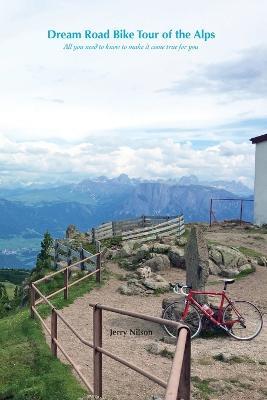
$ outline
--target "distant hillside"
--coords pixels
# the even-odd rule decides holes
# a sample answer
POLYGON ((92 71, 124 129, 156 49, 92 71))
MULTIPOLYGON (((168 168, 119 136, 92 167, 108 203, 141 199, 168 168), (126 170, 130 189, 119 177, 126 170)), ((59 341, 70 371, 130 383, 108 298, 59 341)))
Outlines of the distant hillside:
MULTIPOLYGON (((181 212, 184 214, 186 222, 209 221, 209 202, 211 197, 216 198, 223 197, 240 198, 236 195, 223 189, 198 185, 184 185, 154 182, 140 182, 107 180, 97 181, 88 180, 68 188, 64 187, 65 192, 64 201, 37 202, 32 204, 4 199, 0 200, 0 239, 18 235, 28 238, 40 237, 47 229, 55 236, 62 236, 68 224, 74 224, 81 230, 85 230, 99 223, 113 219, 120 219, 139 216, 143 214, 158 215, 174 215, 181 212), (70 197, 75 197, 76 201, 69 201, 70 197)), ((215 203, 215 208, 218 219, 226 219, 239 218, 239 205, 235 202, 215 203)), ((244 217, 248 220, 252 220, 252 205, 250 204, 244 209, 244 217)))

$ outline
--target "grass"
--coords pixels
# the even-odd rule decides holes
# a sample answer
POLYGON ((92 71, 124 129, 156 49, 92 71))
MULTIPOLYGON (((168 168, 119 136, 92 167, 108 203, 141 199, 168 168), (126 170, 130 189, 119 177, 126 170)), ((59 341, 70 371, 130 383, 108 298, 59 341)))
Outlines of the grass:
POLYGON ((258 235, 259 234, 267 234, 267 229, 266 225, 264 226, 260 227, 262 228, 257 228, 248 226, 244 228, 244 229, 250 233, 258 235))
MULTIPOLYGON (((100 287, 105 284, 106 281, 110 278, 110 274, 107 270, 103 270, 101 279, 102 281, 100 284, 96 283, 95 276, 94 275, 72 287, 69 289, 68 298, 69 299, 65 300, 62 292, 58 294, 51 299, 48 300, 53 304, 56 309, 61 309, 71 304, 78 298, 89 292, 94 288, 100 287)), ((44 317, 48 316, 52 310, 48 305, 42 304, 38 308, 38 312, 44 317)), ((39 287, 42 292, 41 285, 39 287)))
MULTIPOLYGON (((0 400, 70 400, 78 400, 86 393, 85 391, 71 373, 71 367, 63 364, 57 359, 52 356, 50 350, 45 341, 39 322, 29 318, 29 310, 26 309, 6 318, 0 320, 0 393, 0 400)), ((93 276, 69 289, 69 298, 64 301, 63 292, 51 299, 51 303, 58 309, 60 309, 74 302, 75 299, 82 296, 94 288, 102 286, 111 275, 108 271, 102 270, 102 284, 97 284, 93 276)), ((43 317, 47 316, 52 312, 49 306, 42 304, 38 306, 38 310, 43 317)), ((49 282, 45 291, 53 291, 54 287, 60 284, 60 280, 49 282)))
POLYGON ((6 289, 9 300, 13 299, 14 295, 14 290, 16 286, 12 283, 7 281, 3 282, 0 282, 0 283, 4 284, 4 285, 6 289))
POLYGON ((263 254, 252 249, 241 246, 242 247, 238 247, 238 250, 246 256, 254 258, 258 258, 264 256, 263 254))
POLYGON ((49 348, 46 343, 38 322, 29 318, 29 310, 23 310, 16 314, 0 320, 0 357, 1 361, 0 366, 0 400, 59 400, 75 400, 80 398, 86 393, 72 374, 69 366, 63 364, 57 359, 52 356, 49 348))
POLYGON ((160 355, 163 357, 170 359, 173 359, 174 357, 174 352, 170 351, 166 348, 164 348, 164 349, 160 351, 160 355))
POLYGON ((122 244, 122 238, 121 236, 118 236, 110 238, 106 239, 102 239, 101 241, 101 245, 104 247, 106 247, 110 248, 112 246, 121 246, 122 244))
POLYGON ((212 395, 215 391, 209 386, 210 380, 206 379, 203 379, 203 380, 197 376, 192 376, 191 380, 195 387, 201 395, 201 399, 204 400, 208 400, 210 399, 210 395, 212 395))
POLYGON ((220 353, 213 356, 213 358, 214 360, 219 361, 224 363, 235 364, 235 363, 238 364, 242 363, 253 364, 256 362, 250 358, 246 356, 240 356, 232 355, 227 358, 224 357, 223 353, 220 353))

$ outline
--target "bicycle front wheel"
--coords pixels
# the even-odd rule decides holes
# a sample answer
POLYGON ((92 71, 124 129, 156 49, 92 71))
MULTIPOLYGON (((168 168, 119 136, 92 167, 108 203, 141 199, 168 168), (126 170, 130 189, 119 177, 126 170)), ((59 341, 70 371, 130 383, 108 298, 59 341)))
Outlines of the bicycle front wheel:
POLYGON ((224 311, 223 318, 224 323, 229 329, 228 333, 236 339, 241 340, 250 340, 254 338, 259 334, 261 330, 263 325, 263 321, 262 316, 260 312, 256 306, 249 302, 245 301, 236 301, 232 304, 228 304, 224 311))
MULTIPOLYGON (((181 303, 175 302, 168 305, 165 309, 163 313, 162 318, 174 321, 183 323, 190 328, 191 335, 191 339, 197 336, 201 330, 201 317, 198 311, 194 306, 190 305, 189 311, 186 317, 182 320, 182 316, 184 307, 181 303)), ((163 325, 164 330, 172 337, 177 337, 177 330, 173 327, 167 325, 163 325)))

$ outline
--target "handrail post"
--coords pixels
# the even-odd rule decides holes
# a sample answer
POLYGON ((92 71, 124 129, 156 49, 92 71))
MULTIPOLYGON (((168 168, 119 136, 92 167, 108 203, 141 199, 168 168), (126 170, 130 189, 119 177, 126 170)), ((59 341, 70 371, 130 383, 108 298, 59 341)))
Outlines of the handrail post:
POLYGON ((85 263, 81 261, 85 258, 84 255, 84 250, 82 246, 82 244, 79 248, 79 252, 81 263, 80 262, 80 267, 81 271, 84 271, 85 269, 85 263))
POLYGON ((64 293, 64 298, 65 300, 68 299, 68 284, 69 272, 69 268, 68 268, 64 270, 64 288, 65 286, 64 293))
POLYGON ((102 347, 102 309, 98 308, 96 303, 93 309, 93 343, 94 349, 93 353, 94 375, 94 395, 97 396, 102 397, 102 353, 97 350, 97 347, 102 347))
POLYGON ((101 282, 101 253, 99 253, 98 255, 97 253, 96 268, 98 271, 96 273, 96 282, 99 283, 101 282))
POLYGON ((33 307, 35 307, 35 290, 31 282, 30 285, 29 289, 30 299, 30 314, 31 318, 34 318, 34 312, 32 308, 33 307))
POLYGON ((182 368, 180 377, 177 400, 183 399, 184 400, 190 400, 190 391, 191 369, 191 346, 190 331, 187 331, 187 335, 184 353, 183 358, 182 368))
POLYGON ((57 339, 57 314, 55 310, 56 309, 52 309, 51 320, 51 351, 53 356, 57 357, 57 345, 54 340, 55 339, 57 339))

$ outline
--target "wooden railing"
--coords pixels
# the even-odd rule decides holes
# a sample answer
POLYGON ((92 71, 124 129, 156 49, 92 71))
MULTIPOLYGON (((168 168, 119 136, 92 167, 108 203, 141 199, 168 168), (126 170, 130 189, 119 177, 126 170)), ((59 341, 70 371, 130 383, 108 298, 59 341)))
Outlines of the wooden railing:
POLYGON ((180 236, 185 232, 184 223, 184 219, 183 214, 179 216, 142 216, 138 218, 121 221, 116 221, 105 223, 95 228, 92 228, 91 232, 87 232, 88 239, 93 242, 114 237, 122 237, 122 241, 133 240, 143 241, 152 240, 158 236, 175 235, 180 236))
MULTIPOLYGON (((92 264, 96 264, 96 256, 85 249, 81 246, 77 249, 73 249, 68 239, 65 239, 62 244, 62 241, 56 239, 54 242, 54 246, 49 250, 49 255, 53 257, 54 261, 54 267, 57 268, 60 261, 62 261, 69 266, 73 266, 74 262, 78 261, 75 265, 80 264, 81 270, 89 270, 92 268, 92 264)), ((101 244, 97 239, 95 242, 96 250, 98 253, 101 252, 101 244)))
POLYGON ((177 322, 134 312, 115 308, 99 304, 89 304, 93 309, 93 341, 91 342, 83 338, 79 333, 54 306, 49 299, 64 290, 64 299, 68 298, 68 289, 74 285, 95 274, 97 283, 101 281, 101 252, 93 256, 97 257, 96 270, 69 284, 68 281, 68 273, 71 268, 81 262, 75 263, 60 270, 50 274, 32 283, 30 291, 30 312, 32 318, 37 317, 51 338, 51 352, 57 358, 58 348, 73 367, 88 390, 96 396, 102 397, 103 384, 102 375, 102 355, 107 356, 146 377, 166 389, 165 400, 190 400, 190 383, 191 351, 190 332, 188 327, 177 322), (169 378, 167 383, 161 380, 160 378, 120 357, 102 347, 102 311, 107 311, 160 324, 171 326, 177 328, 177 341, 175 353, 169 378), (77 365, 64 348, 58 337, 58 318, 62 321, 79 340, 79 341, 93 350, 93 386, 89 383, 87 378, 82 373, 77 365), (48 281, 53 277, 60 273, 64 273, 64 287, 46 296, 40 290, 37 285, 42 282, 48 281), (49 327, 37 310, 37 304, 46 303, 51 309, 51 326, 49 327), (36 301, 36 293, 40 297, 36 301))

